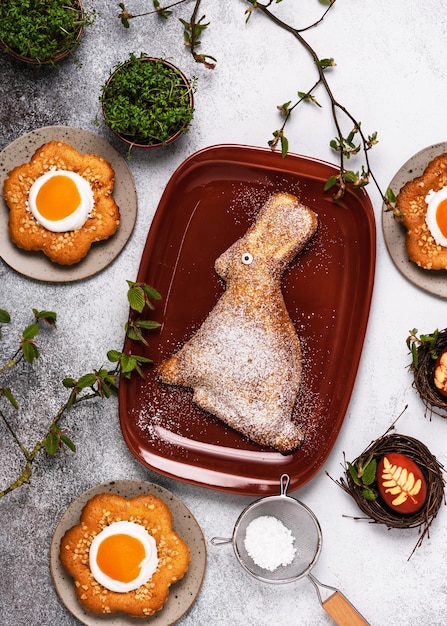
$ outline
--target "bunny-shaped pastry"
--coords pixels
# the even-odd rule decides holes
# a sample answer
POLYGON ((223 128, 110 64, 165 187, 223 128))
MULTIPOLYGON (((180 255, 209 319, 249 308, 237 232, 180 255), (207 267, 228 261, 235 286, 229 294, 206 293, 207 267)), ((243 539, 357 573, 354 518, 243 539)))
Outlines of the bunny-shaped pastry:
POLYGON ((317 215, 294 196, 286 193, 275 193, 261 208, 256 220, 246 233, 215 261, 215 270, 226 283, 226 290, 194 336, 177 352, 158 367, 161 382, 193 388, 193 401, 204 410, 219 418, 229 426, 260 445, 272 447, 285 454, 297 448, 303 441, 303 430, 292 421, 292 414, 300 386, 302 363, 300 342, 286 308, 281 291, 281 277, 288 264, 305 246, 317 229, 317 215))

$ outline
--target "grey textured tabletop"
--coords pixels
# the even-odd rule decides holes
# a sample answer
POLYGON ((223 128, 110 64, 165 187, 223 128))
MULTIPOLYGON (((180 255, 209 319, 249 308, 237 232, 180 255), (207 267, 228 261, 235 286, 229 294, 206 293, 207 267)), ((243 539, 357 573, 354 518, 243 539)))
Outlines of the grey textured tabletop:
MULTIPOLYGON (((0 398, 0 408, 11 420, 25 446, 32 448, 68 395, 60 380, 103 366, 108 349, 121 349, 128 312, 127 281, 136 278, 146 238, 162 194, 175 170, 190 156, 209 145, 234 144, 264 148, 281 121, 277 106, 295 98, 298 91, 308 90, 315 79, 314 61, 294 37, 256 10, 246 23, 249 1, 201 2, 200 11, 211 24, 202 35, 202 50, 218 58, 214 71, 195 63, 184 44, 180 17, 188 18, 193 2, 184 3, 166 23, 152 14, 134 21, 128 30, 120 24, 118 2, 91 0, 84 5, 97 9, 96 22, 86 30, 77 52, 56 67, 30 67, 2 54, 0 62, 0 150, 35 129, 60 125, 90 132, 109 142, 127 164, 133 178, 138 199, 137 221, 127 244, 115 260, 95 275, 68 282, 43 281, 28 277, 5 262, 0 249, 0 308, 10 312, 12 323, 2 326, 0 367, 14 351, 23 328, 32 322, 32 309, 57 311, 57 328, 42 330, 37 339, 41 356, 32 366, 25 364, 0 377, 0 387, 12 387, 21 407, 16 413, 0 398), (196 76, 195 113, 190 132, 162 150, 134 150, 128 161, 125 147, 105 128, 100 116, 99 89, 113 67, 134 51, 170 59, 189 76, 196 76)), ((377 251, 375 282, 368 327, 353 392, 339 436, 326 461, 312 479, 291 494, 309 506, 319 519, 324 537, 322 553, 313 573, 325 583, 340 588, 372 625, 440 626, 446 622, 447 517, 443 505, 422 545, 409 557, 418 539, 418 529, 399 531, 352 518, 362 515, 353 500, 330 480, 342 474, 343 454, 351 460, 386 430, 408 404, 408 408, 397 424, 398 431, 422 440, 442 464, 446 464, 446 421, 434 415, 430 420, 412 384, 406 338, 413 327, 427 333, 446 326, 444 298, 412 284, 392 262, 382 233, 382 198, 372 182, 367 188, 376 217, 377 251)), ((0 499, 0 624, 6 626, 74 626, 79 623, 57 595, 50 571, 50 545, 58 521, 72 502, 91 487, 114 480, 144 480, 169 490, 189 508, 202 530, 207 550, 206 572, 199 595, 178 622, 181 626, 320 625, 333 623, 321 607, 312 584, 306 579, 283 585, 268 585, 252 578, 239 566, 230 546, 213 546, 212 536, 230 537, 239 514, 256 496, 200 486, 148 469, 132 454, 121 435, 117 398, 78 405, 64 417, 63 425, 76 445, 76 452, 61 452, 52 457, 40 452, 34 463, 31 481, 0 499)), ((369 153, 371 167, 383 190, 406 160, 422 149, 445 140, 446 67, 444 46, 447 24, 444 11, 432 0, 423 3, 381 0, 371 3, 338 0, 323 22, 304 34, 322 58, 333 57, 337 65, 326 72, 336 99, 354 113, 367 133, 378 131, 379 143, 369 153)), ((320 90, 322 108, 307 103, 292 114, 288 132, 290 152, 334 163, 338 162, 328 143, 336 133, 330 115, 330 103, 320 90)), ((318 19, 326 5, 316 0, 284 1, 269 8, 298 29, 318 19)), ((0 490, 10 484, 22 470, 23 458, 4 424, 0 422, 0 490)), ((1 227, 6 228, 6 208, 1 227)))

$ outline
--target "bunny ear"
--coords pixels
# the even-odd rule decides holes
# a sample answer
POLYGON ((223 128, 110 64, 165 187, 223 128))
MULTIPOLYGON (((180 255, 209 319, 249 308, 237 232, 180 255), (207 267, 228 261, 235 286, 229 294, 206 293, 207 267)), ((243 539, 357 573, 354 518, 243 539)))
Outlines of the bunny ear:
POLYGON ((267 256, 281 263, 288 264, 308 242, 317 229, 317 216, 313 211, 301 203, 295 196, 285 193, 276 193, 264 204, 259 213, 256 221, 246 234, 247 239, 250 243, 250 250, 254 255, 258 250, 263 256, 267 256))

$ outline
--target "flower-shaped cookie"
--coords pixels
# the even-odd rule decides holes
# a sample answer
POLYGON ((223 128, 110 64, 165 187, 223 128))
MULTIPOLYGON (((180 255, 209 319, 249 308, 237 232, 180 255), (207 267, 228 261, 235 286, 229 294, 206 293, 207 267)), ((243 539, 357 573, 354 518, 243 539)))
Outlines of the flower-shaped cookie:
POLYGON ((62 538, 60 546, 60 559, 63 566, 73 578, 77 598, 86 609, 97 614, 108 614, 121 611, 135 617, 147 617, 161 610, 167 601, 170 586, 183 577, 189 566, 190 554, 188 546, 172 529, 172 517, 168 506, 159 498, 150 494, 140 495, 129 500, 113 493, 101 493, 90 499, 83 509, 79 524, 68 530, 62 538), (158 563, 157 569, 150 579, 133 591, 119 592, 109 590, 95 579, 89 565, 90 548, 95 536, 115 522, 128 520, 144 527, 154 539, 157 547, 158 563))
POLYGON ((70 145, 60 141, 51 141, 38 148, 28 163, 21 164, 8 173, 4 183, 3 193, 9 209, 9 231, 11 239, 18 247, 26 250, 41 251, 54 262, 63 265, 73 265, 85 257, 90 249, 92 243, 105 240, 115 233, 119 226, 120 218, 119 209, 112 196, 114 185, 114 171, 110 164, 100 156, 93 154, 82 154, 70 145), (38 221, 30 210, 29 201, 29 193, 34 181, 52 170, 73 172, 81 176, 90 186, 93 196, 93 205, 84 224, 79 229, 62 232, 54 232, 46 228, 38 221))
POLYGON ((397 218, 406 229, 406 248, 409 258, 421 268, 429 270, 447 269, 447 247, 438 244, 433 237, 426 223, 427 203, 425 199, 428 193, 432 190, 436 192, 447 186, 447 152, 430 161, 422 175, 406 183, 399 192, 396 199, 397 218))

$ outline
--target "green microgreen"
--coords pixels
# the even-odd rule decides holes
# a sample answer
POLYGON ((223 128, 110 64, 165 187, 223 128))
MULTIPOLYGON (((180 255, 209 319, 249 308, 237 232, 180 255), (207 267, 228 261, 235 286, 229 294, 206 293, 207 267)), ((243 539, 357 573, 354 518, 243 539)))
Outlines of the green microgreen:
POLYGON ((83 27, 94 23, 96 16, 95 11, 84 11, 77 0, 45 0, 45 2, 37 0, 5 0, 0 3, 0 38, 6 46, 20 56, 43 63, 53 60, 59 55, 77 46, 80 41, 80 36, 83 27))
POLYGON ((167 64, 161 59, 148 59, 148 54, 142 53, 138 56, 131 53, 129 59, 117 65, 109 80, 103 85, 100 100, 102 104, 105 124, 113 131, 133 143, 145 145, 164 144, 178 132, 186 132, 193 117, 194 110, 191 101, 191 94, 195 84, 186 84, 180 71, 167 64))

